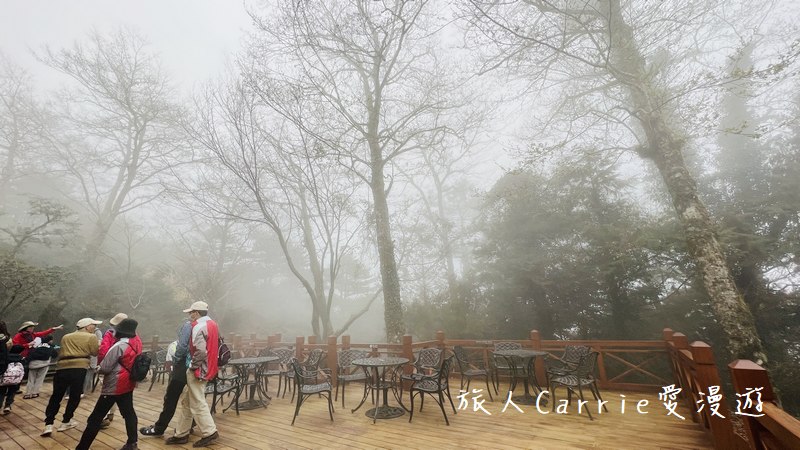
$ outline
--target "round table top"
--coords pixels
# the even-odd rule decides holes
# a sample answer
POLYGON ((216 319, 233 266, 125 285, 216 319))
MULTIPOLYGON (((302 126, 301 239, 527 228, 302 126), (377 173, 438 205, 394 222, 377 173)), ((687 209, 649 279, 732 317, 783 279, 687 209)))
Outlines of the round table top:
POLYGON ((547 352, 527 349, 517 349, 513 350, 498 350, 493 352, 494 354, 502 356, 511 357, 530 358, 538 356, 543 356, 547 354, 547 352))
POLYGON ((280 359, 278 356, 260 356, 258 357, 252 357, 232 359, 227 363, 230 365, 245 365, 260 364, 272 362, 276 361, 280 359))
POLYGON ((360 366, 376 367, 387 366, 399 365, 408 363, 410 360, 406 358, 400 357, 375 357, 373 358, 363 358, 357 359, 352 361, 352 364, 360 366))

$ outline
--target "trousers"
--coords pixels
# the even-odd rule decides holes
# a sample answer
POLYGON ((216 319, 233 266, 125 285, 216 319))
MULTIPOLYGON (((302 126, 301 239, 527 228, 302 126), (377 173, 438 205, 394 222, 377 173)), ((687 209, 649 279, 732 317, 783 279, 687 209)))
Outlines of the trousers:
POLYGON ((127 393, 118 395, 101 395, 87 421, 86 427, 75 450, 89 450, 92 444, 100 430, 102 421, 112 408, 116 404, 125 422, 127 437, 127 444, 132 444, 136 443, 138 439, 137 432, 138 419, 133 404, 133 391, 127 393))
POLYGON ((33 368, 29 369, 28 380, 26 387, 25 395, 30 395, 39 394, 41 387, 42 386, 49 368, 48 366, 38 368, 33 368))
POLYGON ((190 368, 187 372, 187 391, 183 396, 178 414, 175 436, 180 437, 187 436, 190 432, 193 418, 195 420, 202 436, 206 437, 216 432, 217 428, 211 415, 209 406, 205 398, 205 393, 206 381, 197 379, 190 368))
POLYGON ((79 369, 62 369, 56 371, 53 381, 53 392, 50 398, 45 412, 46 416, 45 421, 45 425, 52 425, 59 411, 61 402, 68 389, 70 394, 63 417, 63 422, 70 422, 80 402, 84 382, 86 375, 87 369, 79 369))
POLYGON ((187 384, 186 380, 187 378, 185 365, 177 364, 173 367, 172 375, 169 380, 163 400, 163 407, 158 419, 155 424, 154 428, 157 432, 162 433, 168 428, 169 424, 175 413, 182 394, 187 384))

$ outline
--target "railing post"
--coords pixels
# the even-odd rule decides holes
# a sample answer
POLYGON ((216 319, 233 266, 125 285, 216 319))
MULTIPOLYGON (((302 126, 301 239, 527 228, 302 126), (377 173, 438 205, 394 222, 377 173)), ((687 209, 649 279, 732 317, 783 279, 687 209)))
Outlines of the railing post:
MULTIPOLYGON (((698 390, 706 394, 704 400, 708 400, 709 386, 716 386, 720 395, 722 385, 711 347, 704 342, 696 341, 689 346, 695 364, 696 376, 698 383, 698 390)), ((703 415, 710 430, 715 448, 732 449, 736 447, 736 437, 733 433, 733 429, 730 420, 730 412, 725 400, 718 403, 718 412, 722 417, 711 414, 707 404, 705 408, 706 414, 703 415)))
MULTIPOLYGON (((545 365, 544 358, 537 357, 535 358, 534 367, 535 372, 536 380, 540 382, 547 382, 547 377, 545 365)), ((531 330, 529 334, 529 338, 531 342, 531 346, 533 350, 538 351, 542 351, 542 345, 540 332, 537 330, 531 330)))
POLYGON ((331 381, 332 385, 335 389, 338 382, 337 378, 338 368, 337 337, 334 335, 332 335, 327 338, 327 366, 331 371, 331 381))
POLYGON ((152 352, 156 352, 158 351, 159 343, 159 335, 153 335, 152 338, 151 344, 151 348, 152 352))
POLYGON ((672 341, 674 348, 674 355, 677 360, 678 376, 678 380, 680 384, 681 394, 686 401, 687 407, 690 409, 693 421, 697 422, 698 418, 695 408, 696 406, 697 394, 694 390, 695 388, 692 383, 691 368, 682 363, 683 350, 689 351, 688 339, 683 333, 675 332, 672 336, 672 341))
POLYGON ((234 349, 238 351, 244 356, 244 354, 242 346, 242 336, 237 334, 234 337, 233 343, 234 349))
POLYGON ((437 346, 440 349, 444 350, 445 348, 445 332, 441 330, 440 330, 436 332, 436 336, 437 346))
POLYGON ((278 340, 276 340, 276 335, 269 335, 267 338, 267 348, 272 348, 278 340))
POLYGON ((350 335, 342 335, 341 338, 341 346, 343 350, 349 350, 350 348, 350 344, 351 340, 350 335))
MULTIPOLYGON (((411 335, 406 334, 402 338, 402 357, 409 359, 409 361, 414 361, 413 351, 412 347, 413 339, 411 335)), ((411 364, 404 365, 404 373, 409 374, 414 370, 411 364)))
POLYGON ((295 348, 295 357, 298 361, 302 361, 303 359, 303 350, 305 338, 302 336, 298 336, 296 337, 295 348))
POLYGON ((282 340, 282 334, 280 333, 276 333, 274 334, 275 338, 275 344, 279 344, 282 340))
MULTIPOLYGON (((763 388, 761 391, 761 398, 762 402, 771 402, 776 399, 767 371, 762 367, 755 363, 749 360, 736 360, 728 365, 730 371, 735 392, 741 394, 745 393, 750 388, 763 388)), ((756 418, 744 415, 740 415, 748 438, 749 448, 760 450, 764 449, 760 435, 762 427, 756 418)), ((751 414, 761 414, 752 408, 741 411, 751 414)))

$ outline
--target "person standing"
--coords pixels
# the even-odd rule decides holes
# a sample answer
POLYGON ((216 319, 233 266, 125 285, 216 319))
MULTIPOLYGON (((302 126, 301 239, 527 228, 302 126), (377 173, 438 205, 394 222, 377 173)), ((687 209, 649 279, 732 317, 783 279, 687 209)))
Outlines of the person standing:
MULTIPOLYGON (((123 320, 128 318, 127 314, 123 313, 118 313, 109 321, 110 325, 109 329, 102 335, 98 355, 94 363, 101 362, 109 350, 116 342, 118 340, 116 336, 116 328, 123 320)), ((103 429, 109 427, 114 418, 114 412, 112 408, 106 417, 102 422, 101 427, 103 429)), ((92 372, 92 383, 94 376, 92 372)), ((89 374, 87 374, 87 378, 89 378, 89 374)), ((84 389, 86 389, 86 385, 84 385, 84 389)))
POLYGON ((14 335, 12 342, 16 345, 20 345, 24 347, 22 355, 23 358, 27 358, 30 349, 33 348, 34 339, 38 337, 39 338, 52 334, 54 331, 63 329, 63 325, 59 325, 40 332, 34 331, 35 327, 40 324, 30 321, 26 321, 19 327, 16 335, 14 335))
POLYGON ((41 344, 31 350, 28 356, 28 380, 25 393, 23 399, 37 398, 49 368, 50 361, 58 356, 58 351, 51 346, 53 335, 48 335, 41 338, 41 344))
POLYGON ((205 398, 205 385, 216 377, 218 370, 218 360, 219 330, 217 324, 208 315, 208 304, 201 301, 193 303, 189 308, 183 311, 188 314, 192 324, 186 375, 188 390, 181 402, 175 434, 165 441, 167 445, 188 444, 193 418, 203 437, 192 445, 195 447, 206 447, 218 439, 219 435, 205 398))
MULTIPOLYGON (((83 391, 85 395, 93 391, 95 377, 96 377, 98 369, 98 356, 94 356, 90 358, 90 363, 86 376, 84 380, 83 391)), ((102 340, 103 334, 99 328, 96 328, 94 332, 99 344, 102 340)))
POLYGON ((61 342, 60 356, 56 366, 56 371, 53 381, 53 391, 46 408, 45 428, 41 435, 45 437, 52 435, 55 418, 59 411, 61 403, 68 389, 70 394, 63 417, 62 423, 57 431, 65 431, 75 427, 77 423, 71 419, 80 402, 83 385, 90 362, 90 357, 98 354, 99 344, 94 332, 97 326, 103 322, 88 318, 83 318, 78 321, 76 325, 77 330, 64 336, 61 342))
POLYGON ((154 425, 140 428, 139 431, 143 436, 162 436, 168 427, 170 421, 174 415, 179 401, 187 382, 187 367, 186 363, 192 329, 192 321, 186 320, 181 326, 178 331, 174 355, 172 359, 172 372, 166 390, 163 401, 162 411, 154 425))
POLYGON ((115 342, 100 361, 99 372, 104 375, 101 395, 87 421, 87 425, 75 450, 88 450, 96 437, 107 414, 116 403, 124 419, 127 435, 127 441, 121 450, 134 450, 138 448, 137 424, 138 420, 133 404, 133 392, 137 383, 131 379, 131 373, 135 358, 142 353, 143 346, 141 340, 136 334, 138 322, 132 319, 127 318, 120 321, 115 328, 115 342))
POLYGON ((4 373, 0 375, 3 379, 0 385, 0 404, 4 403, 2 414, 5 415, 10 414, 15 398, 17 392, 24 376, 23 361, 21 354, 24 348, 23 346, 14 344, 8 351, 6 359, 6 366, 10 371, 4 370, 4 373), (13 378, 13 382, 8 380, 13 378), (10 367, 13 363, 14 367, 10 367))

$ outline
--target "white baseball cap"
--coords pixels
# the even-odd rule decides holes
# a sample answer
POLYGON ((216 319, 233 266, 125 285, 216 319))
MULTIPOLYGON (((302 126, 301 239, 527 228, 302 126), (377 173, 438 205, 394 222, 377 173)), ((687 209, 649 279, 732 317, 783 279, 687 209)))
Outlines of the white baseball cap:
POLYGON ((183 310, 184 313, 188 313, 194 311, 208 311, 208 305, 206 302, 200 301, 196 301, 188 308, 183 310))
POLYGON ((98 325, 102 323, 102 321, 95 320, 91 318, 82 318, 77 322, 76 327, 79 328, 84 328, 90 325, 95 324, 93 325, 98 325))
POLYGON ((123 313, 118 313, 111 319, 110 319, 109 323, 113 326, 117 326, 121 321, 128 318, 127 314, 123 313))

